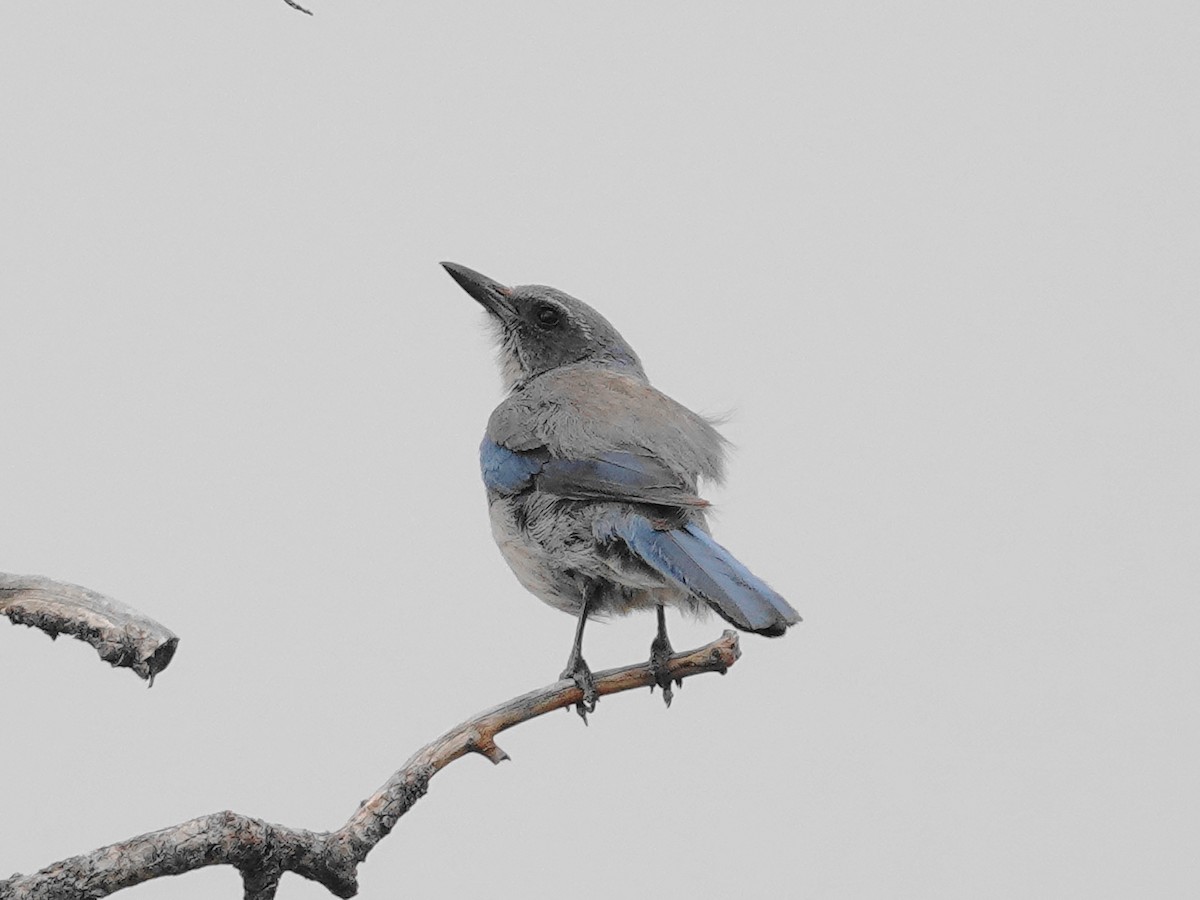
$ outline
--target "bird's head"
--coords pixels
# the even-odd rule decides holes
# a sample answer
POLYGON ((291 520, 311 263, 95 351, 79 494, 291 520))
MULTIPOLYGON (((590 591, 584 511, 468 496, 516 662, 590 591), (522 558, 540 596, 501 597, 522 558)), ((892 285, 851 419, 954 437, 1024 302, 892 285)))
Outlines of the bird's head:
POLYGON ((638 377, 645 377, 640 361, 633 350, 610 323, 589 305, 554 288, 542 285, 506 286, 471 269, 454 263, 443 262, 442 266, 466 292, 485 308, 497 336, 503 379, 510 388, 528 379, 561 366, 584 362, 621 368, 638 377))

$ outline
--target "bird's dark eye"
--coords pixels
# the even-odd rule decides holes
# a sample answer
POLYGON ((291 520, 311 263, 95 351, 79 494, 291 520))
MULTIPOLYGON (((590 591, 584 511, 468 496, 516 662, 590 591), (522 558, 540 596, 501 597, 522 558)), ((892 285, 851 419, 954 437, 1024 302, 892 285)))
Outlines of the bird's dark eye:
POLYGON ((556 327, 559 323, 561 319, 561 312, 556 307, 549 305, 542 305, 536 310, 535 314, 538 324, 542 327, 548 329, 556 327))

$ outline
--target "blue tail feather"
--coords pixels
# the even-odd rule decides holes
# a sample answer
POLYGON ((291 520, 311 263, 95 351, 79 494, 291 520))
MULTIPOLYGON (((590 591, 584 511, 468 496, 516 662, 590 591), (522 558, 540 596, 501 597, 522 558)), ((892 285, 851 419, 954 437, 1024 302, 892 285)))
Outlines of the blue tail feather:
POLYGON ((728 551, 697 526, 692 523, 677 529, 659 530, 644 516, 631 515, 606 523, 606 529, 623 540, 639 558, 684 589, 704 600, 725 619, 741 629, 773 636, 782 635, 787 627, 799 621, 799 616, 787 601, 751 572, 728 551))

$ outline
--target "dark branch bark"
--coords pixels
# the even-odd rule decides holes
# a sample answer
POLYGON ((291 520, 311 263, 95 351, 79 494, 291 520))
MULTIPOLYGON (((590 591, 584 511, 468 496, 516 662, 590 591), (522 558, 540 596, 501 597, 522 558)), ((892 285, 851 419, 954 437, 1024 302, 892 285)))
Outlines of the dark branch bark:
POLYGON ((290 7, 311 16, 313 15, 313 13, 293 0, 283 0, 290 7))
MULTIPOLYGON (((580 689, 571 681, 561 681, 491 708, 466 721, 419 750, 336 831, 318 833, 265 822, 228 811, 212 814, 53 864, 30 876, 16 875, 0 884, 0 900, 71 900, 102 897, 129 886, 211 865, 233 865, 242 873, 246 900, 272 900, 282 873, 288 870, 321 884, 337 897, 350 897, 357 893, 357 866, 427 790, 430 779, 445 766, 468 753, 477 753, 497 764, 509 757, 494 740, 500 732, 554 710, 570 707, 583 699, 580 689)), ((697 649, 670 657, 668 675, 679 680, 706 672, 725 672, 740 656, 737 634, 727 630, 720 639, 697 649)), ((656 675, 647 663, 595 673, 596 689, 601 696, 656 684, 656 675)))
POLYGON ((116 667, 127 667, 152 684, 155 676, 171 662, 179 640, 175 634, 157 622, 123 603, 86 588, 37 576, 20 576, 0 573, 0 615, 5 615, 15 624, 23 624, 40 629, 53 638, 67 633, 92 645, 103 660, 116 667))

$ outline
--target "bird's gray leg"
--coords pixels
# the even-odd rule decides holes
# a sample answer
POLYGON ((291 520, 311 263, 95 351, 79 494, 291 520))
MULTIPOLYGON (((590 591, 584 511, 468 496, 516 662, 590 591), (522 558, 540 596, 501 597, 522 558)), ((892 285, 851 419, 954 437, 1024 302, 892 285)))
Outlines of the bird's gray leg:
POLYGON ((593 674, 582 656, 582 641, 584 629, 588 616, 594 604, 595 587, 590 584, 585 587, 573 645, 566 667, 559 678, 573 680, 582 692, 582 700, 574 707, 586 725, 587 714, 594 711, 598 698, 593 674))
MULTIPOLYGON (((672 680, 667 673, 667 667, 674 650, 666 632, 665 611, 664 606, 660 604, 656 607, 658 624, 657 634, 651 645, 650 666, 655 675, 656 682, 662 689, 662 694, 665 704, 669 707, 673 698, 672 680)), ((681 679, 677 679, 674 684, 681 686, 681 679)))

